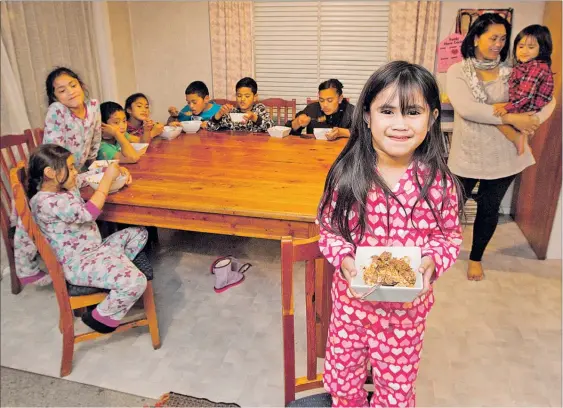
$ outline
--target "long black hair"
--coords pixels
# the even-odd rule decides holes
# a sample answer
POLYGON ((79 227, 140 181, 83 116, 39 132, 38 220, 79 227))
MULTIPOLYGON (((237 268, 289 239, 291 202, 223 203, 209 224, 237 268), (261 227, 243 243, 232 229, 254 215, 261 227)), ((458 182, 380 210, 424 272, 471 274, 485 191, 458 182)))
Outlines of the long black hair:
POLYGON ((551 66, 551 56, 553 49, 551 34, 548 27, 535 24, 525 27, 516 37, 513 44, 513 53, 514 61, 517 61, 516 54, 518 44, 524 37, 534 37, 538 43, 539 49, 539 53, 535 60, 544 62, 551 66))
POLYGON ((60 76, 65 74, 77 80, 79 83, 84 93, 86 98, 88 97, 88 92, 86 87, 79 76, 79 75, 70 69, 65 67, 58 67, 49 73, 46 79, 45 83, 47 96, 49 105, 57 101, 55 94, 54 83, 55 79, 60 76))
POLYGON ((323 196, 320 204, 318 217, 323 227, 338 233, 349 242, 356 242, 352 237, 353 233, 361 238, 366 230, 366 204, 369 192, 375 187, 382 189, 388 203, 391 198, 403 206, 376 170, 378 157, 372 143, 372 135, 364 116, 370 112, 371 105, 379 93, 391 86, 395 86, 399 96, 401 113, 405 115, 414 98, 419 92, 424 98, 430 110, 430 128, 423 142, 418 146, 413 155, 415 182, 419 195, 412 209, 423 201, 427 203, 440 229, 442 223, 428 197, 430 185, 441 175, 443 194, 441 209, 445 209, 444 205, 452 204, 446 198, 447 181, 451 181, 457 189, 458 205, 462 208, 462 190, 456 177, 452 175, 446 164, 445 158, 446 154, 444 139, 440 125, 440 113, 435 120, 432 114, 436 109, 441 112, 438 86, 435 79, 430 72, 421 66, 403 61, 393 61, 381 67, 369 78, 362 91, 354 111, 350 137, 346 145, 330 169, 325 184, 323 196), (359 222, 351 227, 348 220, 353 209, 358 215, 359 222), (425 167, 423 181, 419 177, 421 164, 425 167), (336 205, 331 211, 331 204, 336 193, 336 205), (328 213, 328 226, 325 219, 328 213))
POLYGON ((505 26, 506 36, 506 41, 504 46, 500 52, 500 60, 505 61, 508 55, 510 45, 509 41, 511 33, 511 25, 507 20, 498 14, 494 13, 485 13, 477 18, 470 27, 468 32, 461 45, 461 52, 464 59, 471 58, 475 58, 475 37, 479 37, 485 33, 491 25, 498 24, 505 26))
POLYGON ((64 169, 65 175, 62 180, 59 180, 59 185, 63 185, 68 179, 70 175, 68 170, 67 161, 72 152, 61 146, 53 144, 42 144, 31 154, 29 161, 28 182, 27 194, 30 200, 40 189, 44 179, 44 172, 45 168, 50 167, 57 172, 64 169))

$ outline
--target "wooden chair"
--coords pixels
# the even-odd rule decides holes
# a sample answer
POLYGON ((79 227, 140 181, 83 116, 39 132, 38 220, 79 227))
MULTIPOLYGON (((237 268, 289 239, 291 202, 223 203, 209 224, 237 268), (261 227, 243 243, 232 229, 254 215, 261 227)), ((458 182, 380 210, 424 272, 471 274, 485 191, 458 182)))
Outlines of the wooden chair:
MULTIPOLYGON (((59 328, 63 336, 63 346, 60 376, 64 377, 71 373, 74 350, 74 344, 84 341, 91 340, 106 335, 95 331, 75 336, 73 310, 81 309, 102 302, 107 295, 107 291, 96 288, 76 286, 68 284, 65 279, 62 267, 49 244, 39 229, 32 217, 24 187, 26 176, 26 172, 24 162, 20 162, 9 174, 15 201, 16 210, 23 222, 26 231, 33 240, 40 254, 46 265, 52 279, 60 313, 59 328)), ((147 277, 147 286, 142 298, 146 317, 120 325, 115 332, 121 332, 138 326, 149 326, 153 346, 156 350, 161 346, 152 283, 152 271, 148 271, 136 264, 147 277)))
POLYGON ((236 101, 232 101, 227 99, 214 99, 213 102, 220 105, 230 104, 234 106, 236 106, 236 101))
POLYGON ((322 373, 317 373, 317 359, 324 356, 325 352, 328 324, 331 311, 330 289, 334 268, 324 257, 318 248, 318 237, 295 241, 290 237, 283 237, 281 242, 282 288, 282 316, 284 367, 284 399, 285 405, 294 406, 325 406, 327 401, 330 407, 330 395, 324 393, 295 400, 296 393, 322 387, 322 373), (295 366, 295 352, 293 270, 294 263, 305 261, 306 324, 307 342, 307 375, 296 379, 295 366), (312 402, 314 405, 305 405, 312 402))
POLYGON ((280 98, 270 98, 260 101, 268 108, 270 116, 274 121, 278 125, 284 125, 289 120, 293 119, 296 113, 296 99, 289 100, 285 100, 280 98))
MULTIPOLYGON (((309 104, 318 102, 318 99, 314 98, 307 98, 306 100, 306 104, 309 105, 309 104)), ((347 101, 350 102, 350 98, 343 98, 347 101)))
POLYGON ((11 288, 12 294, 19 294, 22 288, 21 283, 16 274, 14 255, 13 238, 14 228, 10 228, 10 215, 12 211, 12 194, 10 186, 10 170, 16 166, 18 161, 22 160, 27 163, 30 153, 37 145, 33 133, 42 138, 43 132, 40 128, 33 131, 28 129, 23 134, 15 135, 6 135, 0 137, 0 148, 1 182, 0 224, 2 237, 5 245, 10 269, 11 288))

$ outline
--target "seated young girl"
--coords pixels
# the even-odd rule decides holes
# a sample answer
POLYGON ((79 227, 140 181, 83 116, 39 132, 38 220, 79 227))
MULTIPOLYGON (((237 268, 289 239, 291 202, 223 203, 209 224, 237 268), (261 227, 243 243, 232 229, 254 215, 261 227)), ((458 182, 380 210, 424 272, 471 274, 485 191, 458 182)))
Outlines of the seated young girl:
POLYGON ((122 163, 135 163, 139 160, 140 156, 131 144, 141 141, 139 137, 130 135, 127 131, 127 122, 124 109, 118 104, 114 102, 105 102, 100 105, 100 109, 102 122, 102 139, 99 151, 97 156, 98 160, 118 160, 122 163))
POLYGON ((125 103, 125 109, 128 125, 126 131, 132 135, 140 137, 140 141, 143 143, 150 143, 151 140, 162 133, 164 129, 164 125, 158 122, 154 122, 150 117, 150 107, 148 99, 143 93, 137 93, 128 97, 125 103))
POLYGON ((314 128, 331 128, 331 131, 326 134, 327 140, 334 140, 338 138, 346 138, 350 137, 350 129, 352 122, 352 115, 355 107, 347 101, 343 96, 343 84, 337 79, 330 79, 321 83, 318 88, 318 95, 319 101, 307 105, 303 111, 297 113, 295 119, 287 122, 286 126, 292 128, 291 134, 300 135, 305 128, 307 134, 313 134, 314 128))
POLYGON ((75 160, 68 149, 48 143, 39 147, 30 157, 28 194, 32 213, 40 229, 53 249, 58 260, 62 264, 66 280, 74 285, 96 287, 110 290, 109 295, 96 308, 85 313, 82 318, 85 324, 94 330, 103 333, 108 333, 114 331, 122 319, 140 296, 144 293, 147 283, 146 276, 136 268, 132 261, 143 248, 148 236, 146 229, 139 227, 127 228, 111 235, 103 241, 95 221, 104 205, 111 184, 122 172, 118 165, 112 162, 106 170, 98 188, 88 202, 84 202, 77 188, 77 172, 74 166, 75 160))
POLYGON ((237 107, 227 104, 223 105, 217 113, 212 117, 207 126, 207 130, 216 130, 223 129, 253 132, 266 132, 268 128, 275 126, 271 118, 266 107, 261 103, 257 103, 258 97, 257 93, 258 89, 256 81, 251 78, 247 77, 238 81, 236 85, 236 95, 237 107), (230 113, 243 113, 244 115, 241 122, 233 122, 230 113))
POLYGON ((98 101, 87 98, 86 87, 78 75, 68 68, 61 67, 52 71, 46 78, 46 92, 50 106, 46 115, 43 143, 51 143, 59 145, 67 149, 74 155, 77 169, 81 171, 88 167, 89 163, 96 159, 101 140, 101 122, 98 101))

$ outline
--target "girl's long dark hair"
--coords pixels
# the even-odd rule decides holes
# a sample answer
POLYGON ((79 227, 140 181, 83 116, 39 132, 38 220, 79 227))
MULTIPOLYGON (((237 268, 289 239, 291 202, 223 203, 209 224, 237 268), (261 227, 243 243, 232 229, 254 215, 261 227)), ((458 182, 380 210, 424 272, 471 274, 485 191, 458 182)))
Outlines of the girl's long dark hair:
POLYGON ((62 180, 58 181, 61 186, 68 180, 69 175, 67 161, 71 154, 72 153, 65 148, 54 144, 42 144, 31 154, 29 162, 28 181, 28 186, 27 190, 28 198, 31 199, 40 189, 44 179, 44 172, 45 168, 50 167, 57 172, 61 170, 65 170, 65 175, 62 180))
POLYGON ((340 235, 349 242, 356 242, 352 237, 353 232, 359 240, 366 232, 366 204, 369 192, 376 188, 382 189, 388 203, 391 198, 403 206, 376 170, 378 158, 372 143, 372 135, 364 116, 370 112, 371 104, 379 93, 390 86, 396 86, 402 114, 406 114, 408 107, 413 105, 416 95, 420 93, 427 103, 430 113, 430 130, 421 145, 415 150, 413 158, 415 182, 419 192, 419 196, 412 209, 423 201, 427 203, 439 227, 442 223, 437 213, 450 203, 446 198, 447 181, 450 180, 456 187, 460 212, 462 208, 462 189, 457 179, 449 170, 446 163, 446 147, 440 123, 441 110, 438 85, 430 72, 421 66, 403 61, 393 61, 378 69, 369 79, 363 89, 354 112, 350 139, 330 169, 325 183, 324 192, 319 208, 319 220, 322 226, 340 235), (428 197, 429 188, 439 175, 442 178, 443 198, 440 208, 432 205, 428 197), (349 218, 352 210, 358 214, 359 223, 350 227, 349 218), (420 179, 420 164, 425 166, 424 177, 420 179), (331 205, 335 192, 337 196, 335 207, 331 209, 331 205), (437 109, 440 113, 435 120, 432 113, 437 109), (324 220, 327 215, 329 224, 324 220))

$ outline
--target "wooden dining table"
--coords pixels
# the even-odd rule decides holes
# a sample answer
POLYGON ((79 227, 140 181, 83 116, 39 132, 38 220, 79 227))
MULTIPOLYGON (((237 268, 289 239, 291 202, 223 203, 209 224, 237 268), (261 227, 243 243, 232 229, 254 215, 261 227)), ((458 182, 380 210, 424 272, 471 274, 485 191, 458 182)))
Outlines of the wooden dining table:
MULTIPOLYGON (((154 139, 137 164, 126 164, 133 178, 133 183, 114 194, 109 195, 99 219, 119 223, 278 240, 285 236, 296 238, 309 238, 318 235, 318 227, 315 223, 319 203, 328 171, 345 144, 347 139, 332 141, 317 140, 313 137, 290 136, 285 138, 275 138, 268 135, 237 132, 212 132, 201 130, 194 134, 182 134, 174 140, 154 139)), ((326 316, 331 277, 319 270, 317 287, 324 293, 317 301, 317 309, 322 320, 323 330, 325 334, 329 316, 326 316)), ((318 339, 323 355, 325 336, 318 339)), ((83 191, 83 196, 88 197, 93 192, 89 187, 83 191)))

